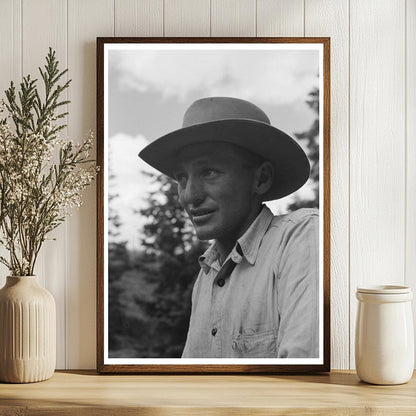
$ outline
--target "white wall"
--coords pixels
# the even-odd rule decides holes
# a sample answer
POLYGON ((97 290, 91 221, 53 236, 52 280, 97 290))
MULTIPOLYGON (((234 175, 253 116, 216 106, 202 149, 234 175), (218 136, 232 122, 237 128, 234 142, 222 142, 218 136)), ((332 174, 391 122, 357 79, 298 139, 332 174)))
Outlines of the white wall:
MULTIPOLYGON (((355 289, 359 285, 389 282, 409 285, 416 290, 416 0, 79 0, 0 0, 0 92, 7 88, 10 80, 20 81, 22 74, 35 73, 43 61, 49 45, 55 49, 63 67, 69 67, 69 77, 73 79, 68 95, 70 100, 67 134, 76 141, 90 130, 95 131, 95 38, 101 36, 331 36, 331 205, 331 327, 332 369, 354 368, 354 330, 356 311, 355 289)), ((57 303, 58 335, 58 368, 95 368, 96 344, 95 327, 96 247, 95 184, 85 193, 84 204, 55 234, 57 241, 46 243, 39 260, 37 272, 42 282, 54 295, 57 303)), ((1 269, 1 284, 8 271, 1 269)))

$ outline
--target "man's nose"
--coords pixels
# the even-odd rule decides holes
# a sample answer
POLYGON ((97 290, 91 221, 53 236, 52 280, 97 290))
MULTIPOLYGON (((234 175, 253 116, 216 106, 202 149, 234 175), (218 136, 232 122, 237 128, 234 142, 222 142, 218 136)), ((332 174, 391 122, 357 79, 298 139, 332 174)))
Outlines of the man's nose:
POLYGON ((189 177, 184 192, 183 202, 184 202, 186 206, 198 206, 204 199, 204 194, 203 187, 200 181, 197 177, 189 177))

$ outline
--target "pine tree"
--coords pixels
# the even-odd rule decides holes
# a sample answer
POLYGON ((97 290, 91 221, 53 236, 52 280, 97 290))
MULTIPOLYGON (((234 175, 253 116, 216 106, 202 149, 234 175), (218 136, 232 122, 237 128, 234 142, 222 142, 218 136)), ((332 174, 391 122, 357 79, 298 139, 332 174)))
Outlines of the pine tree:
POLYGON ((127 343, 125 334, 130 325, 126 320, 125 311, 125 306, 123 298, 123 294, 124 288, 122 283, 123 275, 131 269, 129 254, 126 245, 126 241, 119 241, 120 234, 119 230, 122 224, 118 211, 114 207, 114 203, 119 195, 112 190, 114 182, 115 176, 112 169, 112 164, 110 158, 109 169, 109 177, 110 191, 108 199, 108 272, 109 297, 108 299, 109 317, 109 349, 110 357, 117 358, 127 343))
POLYGON ((152 297, 146 301, 146 310, 149 317, 149 324, 153 328, 151 340, 146 340, 152 344, 151 354, 155 356, 175 358, 180 357, 186 338, 190 314, 192 287, 199 270, 198 257, 206 249, 206 243, 200 242, 193 233, 193 227, 178 200, 176 182, 163 175, 152 175, 154 184, 159 184, 158 189, 150 194, 148 207, 140 210, 140 214, 149 219, 144 228, 143 244, 146 250, 146 255, 141 266, 146 273, 146 279, 153 287, 152 297))
POLYGON ((319 90, 315 87, 308 95, 309 99, 305 101, 311 109, 315 112, 317 116, 309 129, 304 132, 294 134, 298 139, 306 141, 307 147, 307 153, 311 166, 310 180, 312 181, 312 187, 314 195, 312 199, 302 200, 300 198, 296 198, 294 202, 288 206, 288 210, 293 211, 300 208, 310 207, 319 208, 319 90))

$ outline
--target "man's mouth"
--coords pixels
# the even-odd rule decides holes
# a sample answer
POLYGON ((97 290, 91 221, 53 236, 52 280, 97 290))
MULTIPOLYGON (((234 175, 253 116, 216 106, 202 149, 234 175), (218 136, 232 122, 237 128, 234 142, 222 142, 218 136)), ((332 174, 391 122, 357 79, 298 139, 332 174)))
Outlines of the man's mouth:
POLYGON ((210 209, 194 209, 189 211, 192 217, 193 221, 198 222, 203 221, 209 218, 215 211, 216 210, 210 209))

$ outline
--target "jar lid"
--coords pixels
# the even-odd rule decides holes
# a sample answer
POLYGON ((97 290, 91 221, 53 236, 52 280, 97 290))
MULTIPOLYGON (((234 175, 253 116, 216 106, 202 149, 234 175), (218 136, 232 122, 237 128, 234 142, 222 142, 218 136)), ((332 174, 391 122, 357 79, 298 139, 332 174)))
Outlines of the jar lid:
POLYGON ((383 294, 401 294, 410 293, 411 291, 410 287, 405 286, 393 285, 374 285, 372 286, 362 287, 358 287, 357 290, 358 293, 383 294))

